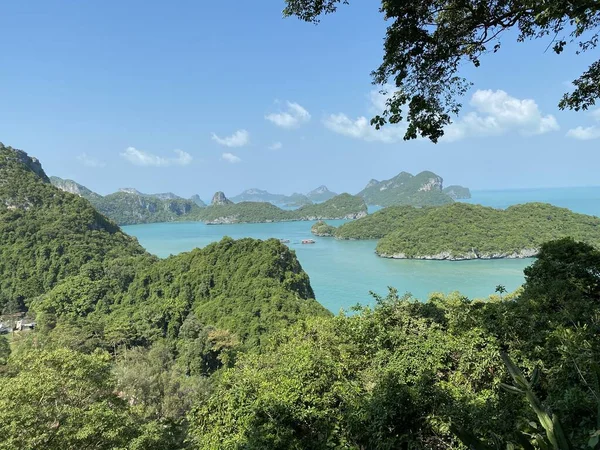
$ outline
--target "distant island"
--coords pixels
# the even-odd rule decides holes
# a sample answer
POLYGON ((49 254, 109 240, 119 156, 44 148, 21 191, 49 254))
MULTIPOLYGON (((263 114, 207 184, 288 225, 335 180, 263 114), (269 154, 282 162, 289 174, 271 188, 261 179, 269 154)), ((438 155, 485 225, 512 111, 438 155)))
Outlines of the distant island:
MULTIPOLYGON (((390 179, 381 181, 373 179, 357 195, 363 198, 368 205, 377 205, 385 207, 395 205, 430 206, 441 205, 454 202, 455 198, 443 189, 443 179, 438 175, 429 171, 423 171, 416 175, 413 175, 407 172, 402 172, 390 179)), ((459 193, 464 194, 463 190, 459 193)))
POLYGON ((452 185, 447 187, 443 188, 442 192, 455 200, 471 199, 471 193, 469 188, 458 185, 452 185))
MULTIPOLYGON (((314 204, 309 200, 307 205, 301 198, 295 198, 300 208, 293 210, 284 210, 269 202, 247 201, 236 203, 226 197, 220 190, 214 194, 211 204, 207 207, 197 194, 190 199, 184 199, 172 193, 145 194, 133 188, 123 188, 112 194, 102 196, 72 180, 66 180, 56 177, 51 177, 50 182, 60 189, 86 199, 100 212, 119 225, 181 221, 200 221, 210 224, 251 223, 260 223, 301 220, 338 219, 357 219, 367 215, 367 206, 361 197, 344 194, 337 195, 322 203, 314 204)), ((290 200, 295 196, 289 196, 290 200)))
POLYGON ((306 194, 298 193, 294 193, 290 195, 278 194, 272 194, 265 190, 254 188, 249 189, 229 199, 234 203, 249 202, 267 202, 278 206, 291 207, 298 207, 315 203, 320 203, 339 195, 329 190, 326 186, 322 185, 306 194))
POLYGON ((122 188, 117 192, 103 196, 72 180, 50 177, 51 183, 60 189, 87 199, 96 209, 119 225, 180 221, 202 221, 210 224, 227 223, 272 222, 293 220, 354 219, 366 216, 366 205, 390 206, 395 205, 407 205, 419 207, 445 205, 458 200, 471 198, 469 188, 456 185, 443 188, 443 179, 433 172, 425 171, 415 175, 403 171, 389 180, 380 181, 372 179, 363 190, 354 196, 347 194, 338 195, 322 185, 305 194, 295 193, 288 195, 270 193, 265 190, 253 188, 228 199, 220 190, 208 208, 197 193, 187 200, 171 192, 152 194, 143 193, 134 188, 122 188), (210 207, 219 205, 230 208, 217 210, 210 207))
POLYGON ((332 226, 328 224, 322 220, 318 220, 311 228, 311 233, 316 236, 325 237, 329 237, 334 236, 335 230, 336 232, 336 227, 332 226))
POLYGON ((52 176, 50 180, 52 184, 62 190, 79 196, 89 201, 95 209, 109 218, 119 225, 127 225, 145 223, 167 222, 179 220, 197 213, 204 204, 197 195, 188 200, 180 197, 172 193, 144 194, 133 188, 122 188, 117 192, 104 196, 99 195, 86 187, 72 180, 67 180, 52 176))
POLYGON ((295 210, 284 210, 268 202, 249 202, 233 203, 225 197, 222 192, 217 192, 214 197, 211 205, 194 213, 191 219, 211 224, 256 223, 262 223, 301 220, 342 219, 358 219, 367 215, 367 207, 364 201, 359 197, 348 194, 341 194, 322 203, 306 205, 295 210))
POLYGON ((530 203, 512 206, 504 210, 459 202, 439 207, 418 208, 407 206, 398 206, 385 208, 359 220, 341 225, 331 234, 338 239, 379 239, 375 252, 381 257, 401 259, 457 260, 513 258, 523 258, 535 256, 544 242, 567 237, 596 246, 600 245, 600 218, 574 213, 567 209, 541 203, 530 203))

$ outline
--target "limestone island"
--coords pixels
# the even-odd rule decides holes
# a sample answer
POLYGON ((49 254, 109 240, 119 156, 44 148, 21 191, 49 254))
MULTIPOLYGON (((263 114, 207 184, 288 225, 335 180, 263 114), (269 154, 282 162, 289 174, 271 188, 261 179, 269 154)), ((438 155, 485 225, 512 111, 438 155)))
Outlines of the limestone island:
POLYGON ((524 258, 536 256, 543 242, 567 237, 596 246, 600 246, 600 218, 576 213, 566 209, 543 203, 530 203, 512 206, 504 210, 462 203, 453 203, 445 206, 421 208, 406 206, 388 207, 364 218, 344 224, 334 230, 333 234, 336 239, 379 239, 375 253, 381 257, 399 259, 446 260, 453 261, 479 259, 524 258))

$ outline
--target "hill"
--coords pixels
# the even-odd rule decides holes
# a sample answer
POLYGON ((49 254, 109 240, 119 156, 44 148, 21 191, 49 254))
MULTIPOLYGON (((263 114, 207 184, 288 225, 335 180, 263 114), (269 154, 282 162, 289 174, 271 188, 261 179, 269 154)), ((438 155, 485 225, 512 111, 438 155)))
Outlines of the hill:
POLYGON ((410 213, 396 222, 393 230, 379 241, 376 250, 379 256, 394 258, 434 259, 458 260, 469 259, 519 258, 535 256, 544 242, 567 237, 596 246, 600 246, 600 218, 571 212, 567 209, 541 203, 531 203, 513 206, 505 210, 501 210, 475 205, 457 203, 437 208, 426 208, 415 214, 410 213))
POLYGON ((206 207, 206 203, 202 200, 198 194, 195 194, 189 199, 198 206, 201 207, 206 207))
POLYGON ((118 226, 97 212, 84 198, 60 190, 53 186, 36 159, 30 157, 24 152, 0 144, 0 250, 0 310, 9 311, 25 309, 32 299, 48 291, 67 278, 75 275, 95 264, 103 265, 121 258, 148 256, 136 240, 122 233, 118 226))
POLYGON ((125 225, 145 223, 168 222, 182 219, 189 216, 200 209, 193 201, 181 199, 162 199, 154 196, 142 194, 137 194, 126 192, 117 192, 100 198, 90 200, 96 209, 100 212, 113 220, 119 225, 125 225))
POLYGON ((101 213, 119 225, 128 225, 146 223, 166 222, 179 220, 193 213, 200 207, 205 206, 201 200, 185 200, 172 193, 145 194, 133 188, 122 188, 117 192, 103 197, 80 184, 72 180, 65 180, 54 176, 50 178, 52 184, 61 190, 77 195, 86 199, 101 213))
POLYGON ((405 172, 403 172, 388 180, 379 181, 372 179, 362 191, 357 194, 365 199, 365 202, 370 205, 388 206, 397 205, 427 206, 448 204, 454 201, 451 197, 442 191, 443 185, 443 179, 439 176, 432 172, 425 171, 415 175, 405 172))
POLYGON ((270 203, 275 205, 295 207, 313 203, 305 194, 295 193, 289 196, 282 194, 274 194, 267 192, 269 191, 253 188, 245 191, 229 199, 235 203, 248 202, 253 202, 270 203))
POLYGON ((306 205, 294 210, 284 210, 270 203, 264 202, 250 202, 215 204, 194 213, 193 219, 212 224, 253 223, 261 223, 287 221, 302 220, 343 219, 355 219, 365 216, 367 212, 367 206, 361 198, 347 194, 341 194, 321 204, 306 205))
POLYGON ((366 216, 358 220, 346 223, 337 228, 334 235, 337 239, 350 240, 357 240, 380 239, 398 228, 415 217, 423 214, 423 209, 410 206, 389 206, 366 216))
POLYGON ((323 202, 330 199, 334 197, 338 194, 329 190, 326 185, 322 185, 317 188, 307 193, 306 195, 311 201, 316 203, 323 202))
MULTIPOLYGON (((262 241, 251 239, 234 240, 226 238, 203 249, 160 260, 149 255, 138 243, 92 207, 86 199, 58 189, 50 183, 38 161, 19 150, 0 146, 0 232, 3 238, 0 242, 0 311, 24 310, 32 306, 43 329, 52 329, 64 321, 92 327, 98 337, 107 333, 120 342, 145 342, 176 335, 187 316, 192 314, 206 325, 225 328, 249 346, 260 345, 260 336, 308 315, 330 315, 315 299, 308 278, 291 250, 277 240, 262 241)), ((119 191, 112 196, 153 202, 159 199, 119 191)))
POLYGON ((471 197, 471 193, 469 189, 465 187, 457 185, 453 185, 443 188, 442 192, 450 196, 453 200, 470 199, 471 197))
POLYGON ((64 179, 54 176, 50 176, 50 182, 55 186, 63 191, 71 193, 87 199, 89 200, 93 200, 101 198, 101 195, 97 194, 86 187, 72 180, 64 179))

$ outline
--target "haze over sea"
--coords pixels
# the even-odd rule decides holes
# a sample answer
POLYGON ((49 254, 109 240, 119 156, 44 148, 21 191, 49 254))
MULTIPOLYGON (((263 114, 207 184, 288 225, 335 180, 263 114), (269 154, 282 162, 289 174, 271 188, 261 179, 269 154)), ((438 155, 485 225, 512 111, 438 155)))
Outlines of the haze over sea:
MULTIPOLYGON (((195 222, 134 225, 123 227, 124 231, 138 238, 140 242, 148 251, 162 257, 205 246, 226 236, 238 239, 244 237, 290 239, 289 247, 295 251, 304 269, 309 275, 317 300, 332 311, 337 312, 342 308, 347 309, 358 303, 364 304, 373 302, 370 290, 385 296, 388 285, 397 288, 400 293, 410 293, 419 299, 425 299, 433 292, 447 293, 456 290, 472 298, 485 297, 493 293, 496 286, 502 283, 510 292, 521 285, 524 279, 522 270, 531 263, 533 259, 509 260, 437 261, 393 260, 377 257, 374 252, 376 241, 339 241, 332 238, 319 238, 311 235, 310 228, 313 222, 286 222, 263 224, 208 225, 195 222), (301 245, 300 240, 311 237, 317 242, 313 245, 301 245)), ((511 205, 534 201, 544 202, 567 208, 579 213, 600 216, 600 187, 564 188, 474 191, 469 202, 500 208, 505 208, 511 205)), ((344 221, 327 221, 334 226, 340 225, 344 221)))

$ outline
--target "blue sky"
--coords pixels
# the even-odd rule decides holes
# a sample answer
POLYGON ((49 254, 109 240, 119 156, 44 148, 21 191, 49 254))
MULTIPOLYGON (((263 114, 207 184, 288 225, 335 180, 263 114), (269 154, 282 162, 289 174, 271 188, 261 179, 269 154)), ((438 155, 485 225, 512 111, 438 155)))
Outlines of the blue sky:
POLYGON ((225 2, 113 0, 92 2, 47 0, 0 3, 2 22, 0 86, 0 141, 38 157, 49 174, 77 180, 103 195, 126 186, 149 192, 171 191, 186 196, 196 193, 207 199, 218 189, 232 196, 252 186, 282 193, 305 192, 323 183, 336 191, 358 192, 371 178, 384 179, 403 171, 432 170, 444 177, 446 184, 461 184, 477 189, 598 185, 600 112, 560 112, 555 105, 573 80, 592 62, 592 55, 575 56, 572 51, 560 56, 546 50, 546 40, 517 45, 513 36, 505 36, 501 53, 484 58, 480 69, 466 67, 464 72, 475 84, 463 102, 465 108, 443 143, 401 141, 402 129, 388 129, 379 134, 364 124, 382 102, 368 74, 380 64, 385 23, 375 3, 355 1, 317 26, 282 18, 283 0, 225 2))

